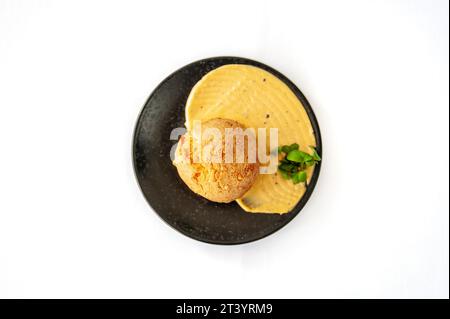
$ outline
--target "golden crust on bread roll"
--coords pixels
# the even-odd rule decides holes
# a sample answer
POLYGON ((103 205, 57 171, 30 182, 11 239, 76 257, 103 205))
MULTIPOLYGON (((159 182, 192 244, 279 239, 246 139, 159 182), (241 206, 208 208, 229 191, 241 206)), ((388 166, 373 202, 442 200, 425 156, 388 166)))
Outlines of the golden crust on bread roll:
MULTIPOLYGON (((180 139, 175 154, 174 164, 177 168, 180 177, 191 190, 196 193, 211 201, 227 203, 235 200, 243 196, 251 187, 255 181, 259 173, 259 166, 258 161, 253 158, 250 151, 251 145, 248 141, 248 136, 246 140, 244 134, 245 127, 236 121, 226 119, 216 118, 207 121, 201 124, 200 136, 195 130, 188 131, 180 139), (230 148, 230 140, 225 138, 230 131, 226 129, 238 129, 233 131, 236 137, 231 140, 233 152, 231 163, 226 157, 225 150, 230 148), (208 129, 212 129, 223 137, 219 139, 207 133, 208 129), (239 140, 248 142, 241 147, 237 147, 239 140), (235 160, 239 158, 243 159, 243 161, 235 160)), ((252 152, 256 150, 251 149, 252 152)))

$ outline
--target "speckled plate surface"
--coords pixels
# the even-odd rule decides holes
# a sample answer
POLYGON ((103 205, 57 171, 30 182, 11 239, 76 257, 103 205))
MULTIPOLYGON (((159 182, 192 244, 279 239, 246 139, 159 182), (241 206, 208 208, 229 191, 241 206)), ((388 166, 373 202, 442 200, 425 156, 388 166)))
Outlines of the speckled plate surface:
POLYGON ((135 128, 133 144, 133 162, 136 176, 141 189, 146 199, 155 212, 168 224, 185 235, 197 240, 214 244, 240 244, 258 240, 275 232, 291 221, 301 210, 308 200, 316 184, 321 167, 320 162, 316 167, 310 183, 305 194, 293 210, 289 213, 281 215, 277 214, 254 214, 243 211, 235 202, 228 204, 221 204, 208 201, 189 190, 179 177, 175 167, 171 164, 170 155, 171 148, 178 141, 170 140, 170 134, 173 129, 179 127, 184 127, 185 118, 184 113, 186 100, 193 86, 209 71, 226 64, 246 64, 259 67, 271 73, 287 84, 301 101, 309 116, 315 133, 318 154, 322 155, 322 145, 319 127, 315 116, 308 102, 299 89, 289 80, 279 72, 261 63, 248 59, 236 57, 216 57, 198 61, 185 66, 164 79, 150 96, 140 114, 135 128))

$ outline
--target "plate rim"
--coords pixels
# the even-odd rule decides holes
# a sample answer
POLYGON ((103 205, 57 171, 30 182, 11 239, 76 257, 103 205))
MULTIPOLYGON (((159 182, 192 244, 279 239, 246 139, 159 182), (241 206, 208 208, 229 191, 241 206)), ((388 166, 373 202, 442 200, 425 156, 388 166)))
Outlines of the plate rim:
POLYGON ((235 62, 223 64, 217 67, 230 64, 241 64, 259 67, 266 71, 271 73, 286 84, 301 102, 311 122, 316 140, 316 146, 318 154, 323 158, 323 143, 319 124, 316 116, 309 102, 301 90, 288 78, 280 72, 266 64, 253 59, 235 56, 215 56, 197 60, 187 64, 177 69, 164 78, 152 91, 139 111, 133 131, 132 146, 132 158, 133 170, 135 178, 143 197, 154 213, 167 225, 181 234, 193 240, 209 244, 229 246, 248 244, 265 238, 277 232, 291 222, 303 209, 306 205, 315 189, 321 171, 322 161, 317 164, 315 168, 309 184, 304 194, 300 200, 291 211, 285 214, 292 214, 291 218, 277 227, 261 236, 241 241, 226 242, 207 239, 196 236, 177 228, 166 220, 155 210, 145 194, 138 177, 136 165, 136 149, 138 129, 140 125, 143 113, 146 107, 160 87, 173 77, 176 74, 184 69, 197 64, 217 60, 240 60, 244 63, 237 63, 235 62))

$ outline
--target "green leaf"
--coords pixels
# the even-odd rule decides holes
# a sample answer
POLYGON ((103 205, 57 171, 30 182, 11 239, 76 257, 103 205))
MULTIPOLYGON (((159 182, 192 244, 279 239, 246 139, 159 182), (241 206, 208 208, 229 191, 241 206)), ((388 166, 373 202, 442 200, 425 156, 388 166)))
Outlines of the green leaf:
POLYGON ((294 166, 296 165, 283 163, 279 165, 280 170, 287 171, 285 172, 290 172, 294 170, 296 167, 294 166))
POLYGON ((310 147, 313 151, 313 152, 312 156, 315 161, 321 161, 321 157, 318 154, 315 147, 311 146, 310 147))
POLYGON ((278 148, 278 154, 281 154, 282 152, 282 148, 280 145, 278 148))
POLYGON ((307 175, 305 171, 300 171, 296 173, 292 176, 293 183, 296 184, 300 183, 301 182, 305 182, 307 178, 307 175))
POLYGON ((306 166, 306 167, 310 167, 316 164, 316 161, 312 160, 305 162, 306 166))
POLYGON ((290 145, 289 148, 290 151, 294 150, 298 150, 299 149, 299 145, 296 143, 294 143, 290 145))
POLYGON ((313 160, 313 157, 310 155, 306 153, 305 154, 303 159, 305 163, 310 161, 313 160))
POLYGON ((279 170, 280 174, 282 177, 282 178, 287 180, 291 178, 291 176, 289 175, 290 174, 282 170, 279 170))
POLYGON ((308 160, 312 159, 311 155, 299 150, 294 150, 289 152, 286 158, 291 161, 299 163, 303 163, 307 160, 308 160))
POLYGON ((282 146, 281 150, 283 150, 281 151, 285 153, 288 154, 290 150, 289 146, 285 145, 283 146, 282 146))
POLYGON ((296 150, 294 150, 289 152, 286 158, 291 161, 300 163, 303 162, 303 155, 300 151, 296 150))

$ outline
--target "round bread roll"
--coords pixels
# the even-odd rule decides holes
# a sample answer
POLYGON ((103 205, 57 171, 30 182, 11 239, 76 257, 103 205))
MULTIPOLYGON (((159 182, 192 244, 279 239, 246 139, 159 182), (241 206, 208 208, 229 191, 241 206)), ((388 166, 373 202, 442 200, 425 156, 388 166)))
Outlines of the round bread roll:
POLYGON ((249 134, 241 124, 232 120, 216 118, 202 123, 200 131, 195 129, 186 133, 180 138, 175 154, 174 164, 177 168, 180 177, 192 191, 211 201, 227 203, 242 197, 251 187, 259 174, 259 165, 256 155, 256 139, 253 134, 249 134), (250 143, 249 135, 253 137, 254 143, 250 143), (230 134, 234 134, 234 138, 226 138, 230 134))

